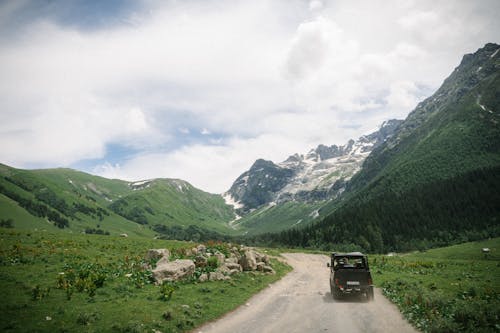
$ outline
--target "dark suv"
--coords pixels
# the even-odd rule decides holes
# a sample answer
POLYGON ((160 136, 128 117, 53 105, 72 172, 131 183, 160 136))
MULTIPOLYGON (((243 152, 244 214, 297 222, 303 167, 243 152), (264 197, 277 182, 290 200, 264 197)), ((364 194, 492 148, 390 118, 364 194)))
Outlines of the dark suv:
POLYGON ((350 253, 332 253, 331 258, 331 262, 326 265, 331 269, 330 276, 330 288, 333 298, 338 299, 341 295, 348 294, 359 294, 363 295, 369 300, 373 300, 374 296, 373 285, 368 263, 367 256, 359 252, 352 252, 350 253))

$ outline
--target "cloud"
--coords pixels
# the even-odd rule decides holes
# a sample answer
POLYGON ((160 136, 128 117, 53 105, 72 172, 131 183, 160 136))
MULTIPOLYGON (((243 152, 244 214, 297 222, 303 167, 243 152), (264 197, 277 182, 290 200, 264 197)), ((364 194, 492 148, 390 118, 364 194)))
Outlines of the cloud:
POLYGON ((318 144, 342 144, 350 138, 356 138, 388 118, 404 117, 424 95, 436 88, 458 63, 463 53, 472 52, 487 42, 499 40, 500 24, 495 15, 500 5, 496 1, 437 3, 430 1, 407 2, 391 1, 382 3, 342 1, 197 1, 148 1, 124 4, 114 17, 112 7, 86 21, 70 22, 79 12, 71 6, 44 6, 28 1, 0 5, 0 41, 0 161, 18 167, 73 166, 83 161, 99 160, 85 171, 130 178, 176 177, 185 179, 206 190, 221 192, 257 158, 267 158, 277 162, 296 152, 305 152, 318 144), (111 149, 117 146, 124 150, 123 156, 111 149))
POLYGON ((314 0, 309 2, 309 10, 312 11, 317 11, 322 9, 323 8, 323 4, 322 1, 314 0))

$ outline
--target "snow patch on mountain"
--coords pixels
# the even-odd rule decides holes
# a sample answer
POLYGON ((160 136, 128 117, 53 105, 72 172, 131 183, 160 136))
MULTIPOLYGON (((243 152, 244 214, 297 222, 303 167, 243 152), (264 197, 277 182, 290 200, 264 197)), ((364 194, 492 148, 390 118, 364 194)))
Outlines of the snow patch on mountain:
MULTIPOLYGON (((244 207, 244 206, 241 202, 237 201, 235 201, 231 194, 228 192, 227 192, 223 195, 223 199, 224 199, 226 204, 234 207, 234 209, 240 209, 244 207)), ((238 219, 237 217, 236 221, 238 219)))
POLYGON ((305 154, 295 154, 290 156, 284 161, 276 164, 270 161, 257 160, 251 168, 240 176, 233 184, 230 190, 223 195, 226 203, 245 213, 265 205, 271 206, 288 201, 319 201, 337 197, 344 191, 346 182, 360 170, 363 162, 373 149, 392 136, 395 130, 401 122, 400 120, 390 120, 383 123, 375 132, 361 137, 356 141, 350 140, 343 146, 334 145, 330 146, 320 145, 305 154))

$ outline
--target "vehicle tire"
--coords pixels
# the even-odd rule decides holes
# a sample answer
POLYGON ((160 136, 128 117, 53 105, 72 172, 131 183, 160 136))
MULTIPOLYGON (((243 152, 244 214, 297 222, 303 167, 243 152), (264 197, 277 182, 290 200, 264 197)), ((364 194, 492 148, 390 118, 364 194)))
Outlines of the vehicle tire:
POLYGON ((367 300, 369 301, 373 301, 374 299, 374 292, 373 287, 369 287, 369 289, 367 291, 367 300))
POLYGON ((337 300, 340 299, 340 295, 339 291, 335 288, 333 288, 332 293, 331 291, 333 299, 337 300))

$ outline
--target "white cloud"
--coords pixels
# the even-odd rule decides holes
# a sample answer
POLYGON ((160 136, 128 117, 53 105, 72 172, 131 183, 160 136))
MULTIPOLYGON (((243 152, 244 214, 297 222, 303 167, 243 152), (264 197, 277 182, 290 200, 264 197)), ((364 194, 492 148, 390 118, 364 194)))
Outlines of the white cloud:
POLYGON ((312 11, 317 11, 322 9, 323 8, 323 4, 322 1, 314 0, 309 2, 309 10, 312 11))
MULTIPOLYGON (((44 20, 34 21, 12 37, 0 36, 0 161, 15 166, 68 166, 84 159, 105 158, 110 143, 134 147, 135 156, 128 156, 118 163, 104 163, 94 172, 131 178, 176 177, 185 179, 206 190, 221 192, 259 157, 280 161, 295 152, 304 152, 318 144, 343 144, 347 139, 357 137, 388 118, 405 116, 422 96, 421 86, 434 90, 458 63, 463 53, 472 52, 486 43, 499 41, 500 22, 495 18, 500 6, 496 1, 467 2, 391 1, 381 3, 342 1, 219 1, 178 2, 144 1, 145 9, 132 15, 124 25, 86 31, 44 20)), ((17 7, 2 5, 0 9, 0 17, 8 17, 17 7)))
POLYGON ((387 105, 396 115, 403 117, 411 110, 416 107, 417 103, 419 102, 418 97, 418 89, 414 83, 410 81, 398 81, 391 83, 390 88, 389 95, 386 97, 387 105))

